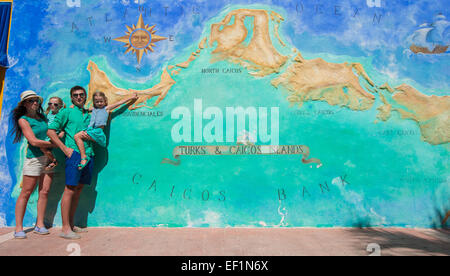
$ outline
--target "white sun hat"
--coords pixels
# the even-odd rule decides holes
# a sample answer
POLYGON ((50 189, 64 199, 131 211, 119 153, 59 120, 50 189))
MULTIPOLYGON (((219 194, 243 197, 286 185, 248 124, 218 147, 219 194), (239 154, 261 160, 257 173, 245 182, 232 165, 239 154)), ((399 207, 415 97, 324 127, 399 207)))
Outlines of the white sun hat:
POLYGON ((22 102, 27 99, 32 98, 36 98, 36 97, 40 99, 41 103, 43 102, 43 98, 41 96, 37 95, 37 93, 31 90, 27 90, 27 91, 22 92, 20 96, 21 98, 20 102, 22 102))

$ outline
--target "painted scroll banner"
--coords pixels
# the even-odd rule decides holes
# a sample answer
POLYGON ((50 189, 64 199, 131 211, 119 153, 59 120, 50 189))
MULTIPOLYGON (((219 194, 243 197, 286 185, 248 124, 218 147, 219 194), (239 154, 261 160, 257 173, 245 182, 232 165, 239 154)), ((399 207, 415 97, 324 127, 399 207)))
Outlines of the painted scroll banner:
POLYGON ((207 146, 202 145, 198 146, 178 146, 173 149, 173 157, 176 161, 166 158, 163 159, 161 163, 165 164, 169 164, 177 166, 181 164, 180 156, 219 155, 293 155, 297 154, 302 155, 302 163, 309 164, 316 163, 318 168, 323 165, 320 160, 316 158, 309 158, 310 150, 308 146, 302 145, 281 145, 277 146, 271 145, 243 145, 221 146, 207 146))

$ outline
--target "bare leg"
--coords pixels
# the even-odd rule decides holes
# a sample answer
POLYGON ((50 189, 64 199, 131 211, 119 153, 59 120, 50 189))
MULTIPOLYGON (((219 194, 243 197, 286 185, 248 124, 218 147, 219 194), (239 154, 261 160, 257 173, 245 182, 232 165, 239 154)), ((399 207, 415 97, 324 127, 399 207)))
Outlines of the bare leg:
MULTIPOLYGON (((80 160, 80 165, 85 166, 88 161, 89 161, 86 154, 84 145, 84 141, 87 140, 95 142, 85 131, 83 131, 78 133, 74 136, 74 138, 76 143, 80 151, 81 161, 80 160), (86 137, 82 139, 82 135, 86 135, 86 137)), ((82 169, 80 166, 79 169, 82 169)))
POLYGON ((23 219, 25 214, 26 208, 29 198, 34 190, 39 177, 35 176, 23 176, 23 184, 21 192, 17 200, 15 209, 16 227, 16 232, 24 231, 23 230, 23 219))
POLYGON ((53 178, 53 174, 43 174, 41 177, 39 185, 39 197, 37 207, 37 219, 36 226, 40 228, 44 228, 44 220, 45 212, 48 200, 48 196, 53 178))
POLYGON ((74 137, 76 143, 80 152, 81 158, 83 159, 87 157, 84 145, 84 141, 81 136, 81 133, 83 132, 78 132, 74 137))
POLYGON ((61 200, 61 206, 62 226, 62 232, 66 234, 67 234, 72 231, 71 230, 70 221, 70 216, 71 208, 75 192, 76 192, 76 187, 66 185, 65 188, 62 199, 61 200))
POLYGON ((69 220, 71 229, 73 229, 74 225, 74 220, 76 212, 77 207, 79 202, 79 200, 84 184, 78 184, 78 186, 76 188, 74 196, 72 200, 71 211, 70 209, 69 220))

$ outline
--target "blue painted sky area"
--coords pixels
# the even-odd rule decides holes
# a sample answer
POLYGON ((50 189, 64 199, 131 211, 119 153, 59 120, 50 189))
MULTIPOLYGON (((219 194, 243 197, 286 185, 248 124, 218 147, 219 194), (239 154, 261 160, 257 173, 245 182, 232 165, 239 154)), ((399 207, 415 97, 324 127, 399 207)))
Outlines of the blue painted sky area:
MULTIPOLYGON (((19 148, 6 133, 9 128, 9 114, 16 105, 23 90, 33 89, 46 98, 56 93, 67 93, 74 84, 88 85, 90 75, 86 69, 89 59, 94 59, 116 84, 135 86, 157 82, 163 68, 176 61, 184 61, 197 46, 212 20, 224 11, 233 8, 268 7, 285 17, 279 29, 281 38, 291 47, 297 48, 306 59, 321 57, 330 62, 362 62, 366 70, 378 85, 387 82, 393 86, 407 83, 425 94, 449 95, 450 89, 449 51, 438 55, 413 54, 409 49, 413 33, 424 23, 432 23, 438 13, 450 19, 449 1, 420 0, 416 1, 359 0, 345 1, 304 0, 292 1, 273 0, 259 1, 172 1, 128 0, 80 1, 81 7, 69 7, 65 1, 42 1, 14 0, 14 6, 9 51, 10 59, 15 65, 7 71, 0 135, 0 163, 8 165, 0 170, 0 225, 13 225, 15 199, 10 196, 17 181, 19 148), (134 54, 125 54, 124 44, 112 39, 126 35, 126 27, 137 23, 140 13, 146 24, 155 25, 156 34, 169 39, 155 43, 155 53, 145 54, 139 66, 134 54)), ((385 210, 378 210, 369 203, 363 203, 364 191, 367 199, 373 194, 382 195, 388 201, 387 192, 376 186, 384 181, 382 177, 373 178, 370 187, 357 187, 355 191, 345 191, 339 183, 340 168, 369 168, 371 152, 369 147, 362 150, 368 154, 363 161, 330 158, 329 163, 336 166, 326 169, 324 174, 316 173, 314 181, 326 181, 340 193, 334 196, 344 198, 344 202, 383 222, 384 217, 389 225, 410 226, 415 223, 424 227, 430 222, 426 219, 408 220, 401 213, 390 214, 385 210)), ((357 124, 363 131, 350 130, 323 119, 317 121, 334 127, 318 130, 314 122, 306 118, 286 122, 307 129, 328 135, 325 130, 333 129, 339 134, 340 152, 347 146, 352 153, 364 142, 364 136, 348 145, 347 141, 363 132, 370 136, 375 130, 366 127, 366 123, 377 114, 372 110, 347 125, 357 124)), ((422 173, 420 168, 412 168, 419 180, 409 191, 406 183, 397 189, 380 185, 394 194, 398 207, 409 211, 420 209, 419 203, 411 207, 410 196, 430 198, 434 195, 429 186, 422 194, 419 182, 432 177, 427 172, 438 173, 449 165, 440 161, 439 165, 422 173)), ((319 221, 312 217, 291 219, 291 225, 320 225, 325 226, 348 225, 346 218, 337 219, 325 210, 319 221)), ((424 144, 419 137, 410 137, 409 143, 420 149, 410 155, 416 157, 422 155, 439 159, 446 151, 424 144)), ((205 92, 211 84, 208 80, 203 83, 190 71, 191 80, 182 76, 174 92, 180 93, 188 89, 183 84, 202 87, 205 92)), ((320 145, 328 140, 311 136, 306 139, 318 155, 325 156, 333 147, 320 145)), ((113 208, 106 192, 100 197, 94 224, 103 224, 102 212, 107 213, 107 206, 113 208)), ((249 221, 261 202, 257 201, 246 206, 230 205, 226 207, 233 209, 255 207, 246 214, 249 221)), ((225 78, 221 80, 226 83, 217 86, 217 91, 222 91, 221 97, 210 96, 210 100, 225 98, 229 89, 225 78)), ((170 211, 152 210, 162 217, 177 216, 181 210, 175 209, 170 211)), ((203 171, 200 165, 192 164, 194 170, 187 172, 201 179, 203 171)), ((267 107, 271 102, 288 109, 284 99, 266 100, 267 107)), ((286 186, 286 191, 302 191, 301 182, 294 182, 294 186, 286 186)), ((241 160, 243 170, 251 173, 256 168, 241 160)), ((399 154, 391 144, 388 157, 395 159, 399 154)), ((253 87, 270 87, 270 83, 258 83, 252 77, 253 87)), ((251 185, 263 182, 268 179, 261 176, 246 184, 251 185)), ((401 127, 416 128, 412 121, 401 121, 401 127)), ((440 178, 435 187, 444 187, 440 195, 449 194, 440 178)), ((170 180, 174 174, 169 167, 161 170, 170 180)), ((227 220, 234 226, 246 224, 237 218, 227 220)), ((167 96, 167 106, 176 107, 179 103, 167 96)), ((203 221, 191 212, 188 223, 203 221)), ((303 209, 313 213, 315 207, 314 202, 310 202, 303 209)), ((105 172, 114 173, 121 165, 106 167, 105 172)), ((377 133, 394 128, 377 125, 377 133)), ((144 217, 136 217, 131 223, 137 227, 144 217)), ((244 81, 236 78, 232 84, 241 88, 244 81)), ((401 164, 408 166, 416 161, 405 158, 401 164)), ((231 175, 242 169, 228 166, 231 175)), ((127 226, 125 215, 116 224, 127 226)), ((173 219, 175 225, 185 226, 181 219, 173 219)), ((223 187, 234 182, 231 178, 223 181, 223 187)), ((194 204, 191 209, 202 213, 202 208, 194 204)), ((215 103, 225 105, 234 100, 233 96, 226 101, 215 103)), ((129 198, 124 201, 132 204, 133 193, 129 191, 129 198)), ((381 146, 386 146, 380 139, 370 137, 381 146)), ((209 59, 198 62, 207 68, 209 59)), ((341 116, 351 116, 353 112, 346 110, 341 116)), ((273 168, 274 173, 283 173, 282 168, 273 168)), ((395 173, 402 174, 402 168, 396 166, 395 173)), ((210 175, 204 178, 210 182, 216 179, 210 175)), ((26 223, 32 223, 32 216, 26 216, 26 223)), ((170 127, 164 125, 163 130, 170 134, 170 127)), ((246 197, 235 189, 236 197, 246 197)), ((229 161, 221 160, 218 164, 229 165, 229 161)), ((361 175, 357 177, 362 183, 367 180, 361 175)), ((279 215, 275 211, 272 220, 276 221, 279 215)), ((202 66, 193 64, 195 70, 201 70, 202 66)), ((120 156, 121 152, 112 151, 111 155, 120 156)), ((282 179, 288 181, 291 176, 283 175, 282 179)), ((151 154, 160 154, 158 150, 152 149, 151 154)), ((380 170, 389 168, 389 161, 380 170)), ((120 212, 126 214, 130 211, 125 208, 120 212)), ((201 92, 191 94, 201 98, 201 92)), ((186 102, 194 100, 184 95, 186 102)), ((426 201, 425 206, 430 209, 430 203, 426 201)), ((165 148, 174 146, 168 142, 165 148)), ((276 189, 284 187, 273 184, 276 189)), ((334 197, 328 203, 333 205, 334 197)), ((254 225, 260 222, 246 222, 254 225)), ((258 194, 265 195, 264 189, 258 194)), ((138 162, 128 164, 138 166, 138 162)), ((271 206, 276 210, 280 206, 271 206)), ((221 188, 213 191, 219 193, 221 188)), ((400 139, 395 143, 402 144, 400 139)))
MULTIPOLYGON (((84 60, 93 55, 115 56, 120 59, 107 61, 116 64, 121 68, 123 77, 136 77, 136 58, 132 54, 122 55, 125 49, 120 42, 114 41, 105 43, 105 40, 125 35, 125 25, 136 24, 139 13, 143 13, 145 24, 156 25, 157 34, 171 39, 157 43, 154 54, 144 56, 138 76, 147 76, 159 71, 162 65, 199 39, 204 29, 210 27, 203 24, 222 10, 228 5, 253 5, 255 1, 141 1, 141 6, 132 1, 91 1, 81 0, 81 7, 68 8, 64 1, 19 1, 15 1, 9 55, 19 61, 16 67, 9 71, 8 79, 16 83, 16 76, 21 84, 17 91, 30 88, 40 91, 54 77, 56 72, 62 75, 77 69, 84 60), (47 67, 53 68, 51 76, 46 76, 47 67)), ((405 80, 410 79, 433 92, 447 90, 450 76, 449 70, 441 70, 449 63, 449 56, 445 54, 432 57, 408 56, 408 39, 420 24, 432 22, 434 16, 441 13, 448 17, 448 1, 380 1, 381 7, 369 7, 366 0, 359 1, 259 1, 258 4, 267 4, 283 14, 285 21, 281 27, 283 38, 302 51, 309 54, 322 53, 360 57, 371 57, 377 70, 397 79, 405 80), (415 62, 420 62, 422 66, 414 66, 415 62)))

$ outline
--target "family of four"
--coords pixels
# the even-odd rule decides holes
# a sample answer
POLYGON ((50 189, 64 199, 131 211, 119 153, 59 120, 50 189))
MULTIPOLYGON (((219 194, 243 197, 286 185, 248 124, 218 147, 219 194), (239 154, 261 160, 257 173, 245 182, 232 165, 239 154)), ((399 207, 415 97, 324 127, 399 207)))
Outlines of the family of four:
POLYGON ((65 187, 61 202, 62 230, 60 237, 67 239, 80 239, 79 233, 87 231, 74 226, 74 219, 80 196, 84 186, 90 184, 93 173, 94 161, 93 142, 106 148, 106 138, 104 129, 108 122, 110 112, 122 105, 138 98, 137 94, 111 105, 107 104, 107 98, 104 93, 98 91, 93 94, 93 108, 85 109, 87 94, 85 89, 80 86, 74 86, 70 91, 72 105, 66 108, 62 100, 58 97, 50 98, 47 111, 45 113, 42 107, 43 99, 33 91, 28 90, 21 94, 21 99, 17 106, 12 112, 14 143, 20 142, 24 136, 27 140, 28 146, 23 168, 23 176, 22 189, 17 201, 15 210, 16 226, 14 237, 18 239, 26 239, 26 234, 23 229, 23 221, 28 201, 37 184, 39 193, 37 207, 37 218, 35 227, 33 232, 43 235, 50 234, 44 223, 44 217, 50 189, 57 164, 56 155, 62 152, 65 156, 65 187))

